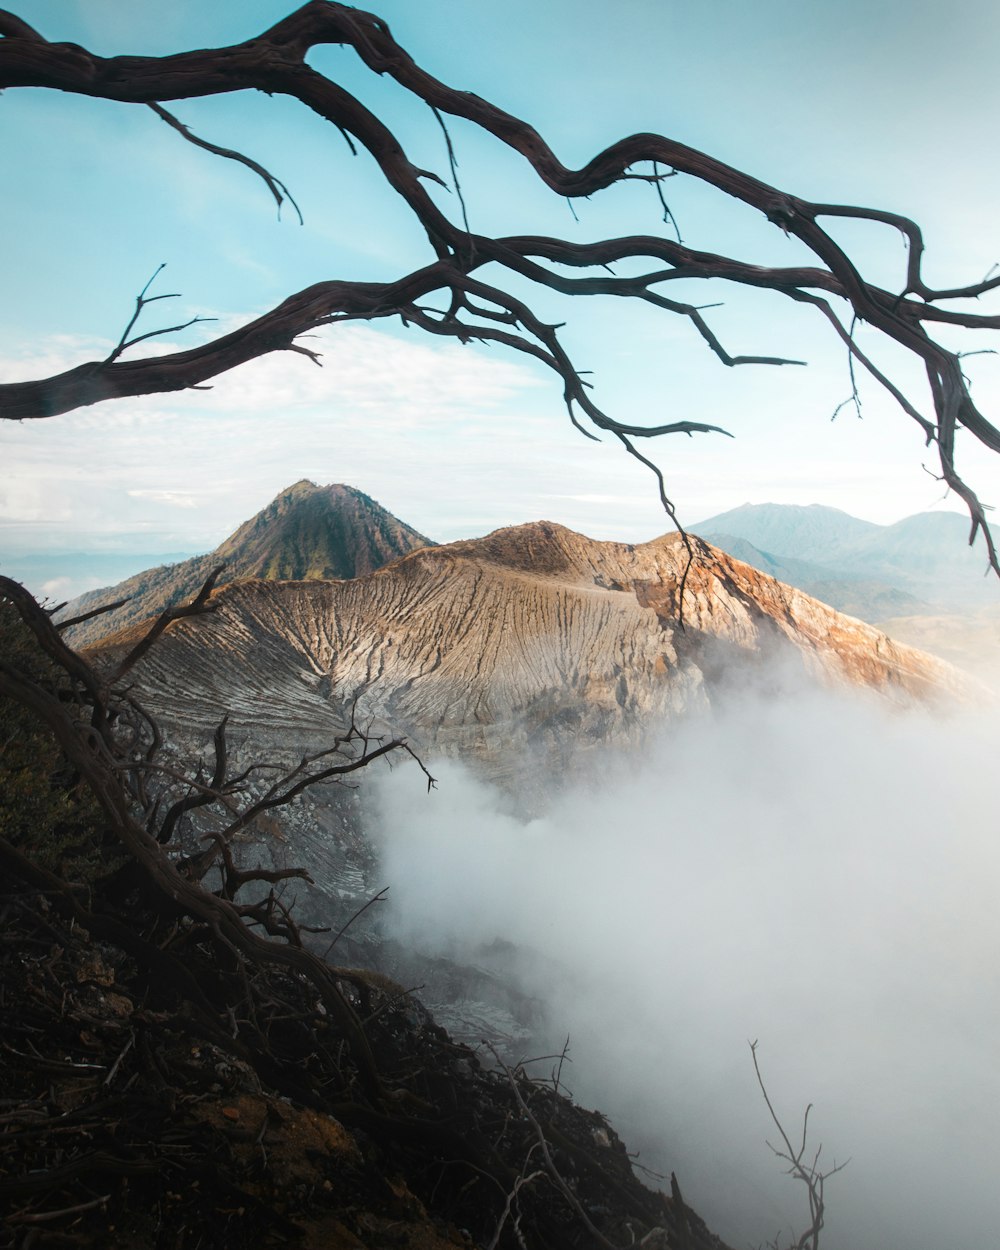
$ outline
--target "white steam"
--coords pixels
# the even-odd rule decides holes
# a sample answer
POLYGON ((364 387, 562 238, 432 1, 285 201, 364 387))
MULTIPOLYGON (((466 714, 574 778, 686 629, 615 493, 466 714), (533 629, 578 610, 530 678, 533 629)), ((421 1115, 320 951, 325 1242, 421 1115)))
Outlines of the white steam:
POLYGON ((684 1195, 724 1239, 740 1249, 806 1227, 804 1196, 763 1144, 777 1139, 754 1079, 748 1041, 755 1038, 771 1096, 793 1138, 811 1101, 810 1141, 824 1146, 821 1163, 852 1161, 829 1185, 824 1250, 970 1250, 994 1243, 1000 1219, 995 1173, 1000 1105, 1000 847, 996 817, 997 727, 993 716, 889 712, 857 698, 812 695, 778 700, 746 696, 735 709, 673 727, 640 761, 593 754, 590 781, 556 797, 546 816, 527 823, 505 813, 502 797, 458 766, 437 767, 441 786, 423 803, 405 769, 379 783, 376 801, 384 879, 392 883, 391 930, 413 948, 475 963, 477 947, 502 937, 523 950, 508 972, 521 989, 546 999, 554 1043, 570 1033, 572 1065, 564 1074, 578 1101, 602 1109, 648 1166, 677 1173, 684 1195))

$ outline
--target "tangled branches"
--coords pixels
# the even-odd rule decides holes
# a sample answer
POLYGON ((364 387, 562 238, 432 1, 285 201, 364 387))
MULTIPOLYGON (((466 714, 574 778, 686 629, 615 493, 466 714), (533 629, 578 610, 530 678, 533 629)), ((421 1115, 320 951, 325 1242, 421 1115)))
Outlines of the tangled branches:
POLYGON ((972 519, 971 542, 981 531, 993 569, 1000 567, 981 501, 956 467, 956 435, 961 428, 991 451, 1000 451, 1000 430, 979 411, 969 392, 959 353, 933 336, 941 330, 986 331, 1000 329, 1000 317, 977 312, 968 302, 1000 287, 1000 276, 948 288, 933 287, 923 278, 923 238, 918 224, 897 213, 845 204, 816 203, 791 195, 713 157, 656 133, 639 133, 615 142, 578 169, 567 168, 533 127, 477 95, 456 90, 429 74, 394 40, 385 22, 373 15, 329 0, 311 0, 267 31, 240 44, 161 57, 99 57, 76 45, 51 43, 21 18, 0 10, 0 88, 38 86, 150 107, 187 141, 252 169, 279 203, 291 197, 283 184, 253 159, 197 137, 161 103, 251 89, 292 97, 342 132, 353 152, 363 147, 424 229, 433 257, 416 271, 389 282, 323 280, 296 293, 242 328, 198 347, 141 360, 122 360, 127 334, 109 357, 49 378, 0 386, 0 416, 9 419, 46 417, 109 398, 187 389, 270 351, 294 351, 320 361, 297 340, 310 329, 346 321, 396 317, 438 336, 497 344, 532 357, 559 375, 570 420, 589 437, 605 431, 656 473, 663 505, 676 521, 659 472, 635 441, 670 434, 719 433, 719 427, 683 420, 649 426, 618 420, 597 405, 556 331, 508 288, 502 275, 569 296, 615 295, 686 318, 724 366, 799 364, 779 356, 750 356, 729 352, 697 306, 667 297, 668 283, 683 279, 723 281, 769 291, 816 310, 845 344, 854 370, 866 372, 891 395, 937 450, 941 480, 963 500, 972 519), (573 202, 629 179, 653 184, 669 219, 661 183, 666 176, 687 175, 745 206, 806 246, 815 263, 793 267, 762 266, 733 256, 688 248, 681 241, 644 233, 586 243, 541 236, 485 236, 470 229, 449 138, 449 158, 462 220, 453 222, 432 196, 428 184, 447 185, 436 173, 415 166, 389 128, 350 92, 306 63, 309 51, 324 45, 349 46, 374 74, 389 76, 430 109, 447 134, 445 117, 463 118, 518 155, 550 191, 573 202), (909 257, 900 290, 887 290, 870 281, 824 226, 829 219, 871 222, 903 233, 909 257), (853 330, 860 321, 919 362, 928 384, 923 400, 909 394, 858 346, 853 330), (619 277, 609 267, 623 260, 643 272, 619 277), (495 282, 476 276, 486 265, 502 276, 495 282))
POLYGON ((233 837, 266 810, 286 804, 310 785, 341 778, 392 752, 409 750, 403 739, 372 743, 352 723, 330 750, 308 760, 267 787, 262 796, 233 812, 234 800, 243 792, 251 770, 229 776, 224 717, 215 734, 215 765, 211 779, 176 777, 157 761, 162 741, 157 726, 130 696, 115 685, 130 663, 166 626, 164 617, 207 613, 213 576, 188 608, 165 613, 134 646, 108 681, 65 645, 46 613, 19 584, 0 577, 0 593, 18 613, 59 675, 50 690, 8 660, 0 660, 0 695, 16 701, 52 734, 69 763, 97 801, 111 832, 134 863, 157 905, 207 933, 237 961, 284 967, 307 979, 327 1011, 345 1033, 369 1095, 381 1102, 383 1092, 361 1025, 326 964, 303 948, 295 922, 272 890, 264 902, 238 903, 235 895, 248 883, 274 882, 285 874, 236 871, 227 849, 233 837), (207 836, 213 845, 200 854, 175 859, 163 853, 182 816, 196 808, 217 805, 231 817, 207 836), (224 865, 222 889, 211 893, 199 884, 221 854, 224 865), (170 787, 150 787, 150 777, 160 772, 181 785, 184 796, 171 798, 170 787), (247 926, 248 919, 291 944, 269 942, 247 926))

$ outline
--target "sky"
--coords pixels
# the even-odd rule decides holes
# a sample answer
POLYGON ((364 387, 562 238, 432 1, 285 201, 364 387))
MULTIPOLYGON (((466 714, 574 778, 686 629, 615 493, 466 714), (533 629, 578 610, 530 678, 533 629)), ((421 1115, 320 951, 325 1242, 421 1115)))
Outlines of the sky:
MULTIPOLYGON (((415 58, 447 83, 482 94, 538 127, 565 162, 580 165, 607 143, 636 130, 659 130, 809 199, 874 204, 910 214, 926 228, 928 277, 949 284, 979 280, 1000 258, 993 68, 1000 39, 1000 12, 988 0, 803 3, 799 0, 624 0, 614 5, 555 0, 486 5, 450 0, 388 0, 378 10, 415 58)), ((423 340, 417 331, 382 323, 334 328, 311 342, 324 356, 321 370, 299 355, 275 355, 216 380, 211 391, 106 402, 62 417, 0 427, 0 562, 39 553, 132 554, 142 568, 152 554, 207 551, 294 480, 347 481, 432 538, 445 541, 544 516, 600 538, 640 541, 669 529, 650 474, 611 443, 590 443, 569 426, 555 375, 496 349, 423 340)), ((303 286, 324 278, 392 279, 427 261, 426 240, 367 156, 351 157, 340 135, 293 101, 247 93, 170 105, 203 138, 247 152, 287 183, 305 216, 277 215, 267 190, 245 169, 187 145, 147 109, 22 88, 0 96, 4 159, 0 219, 7 240, 0 321, 0 379, 40 377, 108 352, 148 277, 165 263, 151 293, 180 295, 147 309, 141 331, 200 315, 218 319, 138 350, 185 348, 248 320, 303 286)), ((862 385, 863 417, 835 409, 850 393, 845 353, 818 318, 761 293, 693 286, 677 295, 723 304, 709 315, 730 351, 803 357, 807 368, 723 368, 684 320, 608 298, 568 301, 545 292, 534 301, 541 316, 567 323, 563 338, 606 411, 634 422, 691 419, 721 424, 736 436, 662 439, 654 448, 683 521, 691 523, 746 502, 824 503, 884 524, 929 508, 961 509, 927 470, 934 467, 915 425, 871 386, 862 385)), ((549 233, 580 239, 665 229, 652 189, 633 182, 570 208, 496 145, 459 122, 451 127, 473 229, 549 233)), ((245 39, 287 14, 288 0, 149 6, 106 0, 32 0, 16 9, 50 39, 78 42, 99 53, 155 54, 245 39)), ((796 263, 802 250, 762 218, 679 176, 666 189, 685 243, 763 263, 796 263)), ((349 49, 321 49, 310 60, 390 120, 415 163, 448 175, 442 134, 428 109, 364 69, 349 49)), ((868 225, 841 232, 867 275, 899 287, 906 253, 896 232, 868 225)), ((966 361, 977 400, 988 415, 1000 407, 1000 363, 982 354, 966 361)), ((960 448, 960 463, 987 503, 1000 499, 1000 471, 988 456, 960 448)), ((920 385, 908 363, 887 359, 904 381, 920 385)), ((455 197, 441 190, 437 200, 454 213, 455 197)))

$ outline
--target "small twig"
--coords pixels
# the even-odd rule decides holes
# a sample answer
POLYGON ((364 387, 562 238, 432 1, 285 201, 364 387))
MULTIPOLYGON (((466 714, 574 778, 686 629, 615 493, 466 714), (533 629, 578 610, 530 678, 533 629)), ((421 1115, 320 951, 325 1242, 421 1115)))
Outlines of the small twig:
POLYGON ((301 226, 304 224, 303 215, 297 203, 285 184, 274 176, 256 161, 234 150, 218 146, 195 135, 188 126, 181 122, 158 103, 150 103, 148 107, 189 142, 211 153, 244 165, 261 178, 276 201, 279 219, 283 202, 287 198, 297 214, 301 226))
POLYGON ((382 888, 379 892, 365 902, 341 927, 330 943, 323 955, 324 960, 328 958, 331 952, 345 932, 374 904, 384 901, 389 890, 388 886, 382 888))
POLYGON ((818 1250, 819 1236, 825 1222, 825 1181, 846 1167, 849 1160, 834 1166, 828 1171, 822 1173, 818 1167, 822 1146, 817 1149, 810 1161, 807 1155, 808 1122, 812 1104, 807 1105, 803 1118, 801 1145, 796 1151, 774 1108, 762 1077, 757 1056, 758 1041, 749 1043, 757 1081, 772 1121, 780 1134, 784 1147, 783 1151, 767 1143, 776 1157, 789 1164, 788 1174, 803 1183, 807 1190, 811 1221, 808 1227, 794 1243, 792 1250, 818 1250))
POLYGON ((99 367, 106 367, 116 362, 125 351, 141 342, 167 334, 179 332, 195 324, 216 320, 216 318, 196 316, 183 323, 146 332, 133 338, 128 337, 139 319, 146 305, 161 300, 179 298, 179 293, 168 293, 147 298, 147 293, 156 278, 165 266, 165 262, 159 265, 136 298, 135 308, 116 346, 99 367))
MULTIPOLYGON (((505 1204, 492 1237, 485 1250, 496 1250, 505 1226, 519 1197, 520 1190, 536 1180, 547 1176, 541 1168, 527 1174, 526 1170, 532 1155, 537 1148, 537 1143, 527 1152, 521 1174, 516 1178, 512 1187, 506 1197, 505 1204)), ((527 1250, 526 1244, 520 1230, 520 1213, 517 1214, 512 1225, 514 1233, 523 1249, 527 1250)))
POLYGON ((658 170, 658 163, 655 159, 652 163, 653 171, 653 178, 649 180, 653 183, 663 211, 663 218, 664 222, 672 225, 676 234, 678 245, 683 243, 677 220, 665 199, 662 186, 662 180, 667 177, 677 176, 677 170, 672 170, 666 174, 660 174, 658 170))
POLYGON ((587 1230, 605 1250, 621 1250, 614 1243, 608 1240, 592 1222, 573 1191, 557 1169, 551 1155, 543 1130, 523 1098, 514 1075, 489 1041, 484 1043, 498 1065, 506 1075, 520 1110, 534 1131, 545 1163, 547 1174, 573 1209, 587 1230))
POLYGON ((116 1075, 122 1062, 135 1042, 135 1036, 133 1033, 118 1055, 103 1082, 104 1087, 110 1086, 116 1075))
POLYGON ((434 105, 430 105, 431 109, 439 124, 444 135, 454 188, 459 201, 466 234, 471 237, 471 232, 466 205, 457 171, 458 163, 450 135, 442 114, 434 105))

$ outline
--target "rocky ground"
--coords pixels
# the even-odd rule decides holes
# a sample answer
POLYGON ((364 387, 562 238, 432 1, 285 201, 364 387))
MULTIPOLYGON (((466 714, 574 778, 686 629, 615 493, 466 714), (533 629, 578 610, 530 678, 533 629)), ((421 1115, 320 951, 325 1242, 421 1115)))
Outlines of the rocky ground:
POLYGON ((328 1250, 391 1246, 426 1249, 517 1244, 544 1247, 604 1244, 704 1248, 721 1246, 679 1197, 657 1194, 637 1182, 624 1146, 600 1115, 580 1109, 558 1094, 549 1076, 557 1060, 513 1071, 484 1066, 476 1052, 453 1043, 415 1001, 388 984, 351 976, 387 1093, 387 1104, 378 1109, 352 1089, 336 1034, 289 979, 268 986, 269 1018, 251 1023, 222 1001, 201 1020, 176 987, 158 983, 138 955, 96 935, 56 891, 17 882, 0 897, 0 965, 4 1018, 0 1075, 0 1247, 191 1247, 293 1245, 328 1250), (244 1035, 255 1028, 265 1031, 279 1063, 263 1065, 244 1035))

